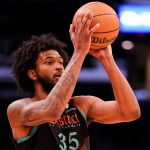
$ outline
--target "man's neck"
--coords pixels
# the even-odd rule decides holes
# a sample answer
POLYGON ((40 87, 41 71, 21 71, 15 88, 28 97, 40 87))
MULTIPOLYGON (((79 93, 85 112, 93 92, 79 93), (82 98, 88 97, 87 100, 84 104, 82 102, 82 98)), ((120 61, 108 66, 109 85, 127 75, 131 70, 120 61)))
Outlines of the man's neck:
POLYGON ((33 99, 35 99, 37 101, 42 100, 46 98, 48 94, 43 88, 40 84, 36 85, 35 86, 35 91, 33 99))

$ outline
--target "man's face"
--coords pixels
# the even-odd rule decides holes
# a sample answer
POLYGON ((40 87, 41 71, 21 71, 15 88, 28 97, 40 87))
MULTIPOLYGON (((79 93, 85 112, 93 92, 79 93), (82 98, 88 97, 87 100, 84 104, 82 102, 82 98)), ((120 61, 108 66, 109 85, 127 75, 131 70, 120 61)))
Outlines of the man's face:
POLYGON ((48 50, 46 51, 40 52, 37 59, 36 63, 36 67, 37 81, 43 86, 44 90, 46 90, 47 92, 51 92, 50 91, 60 78, 64 70, 63 63, 63 59, 59 54, 57 51, 53 50, 48 50))

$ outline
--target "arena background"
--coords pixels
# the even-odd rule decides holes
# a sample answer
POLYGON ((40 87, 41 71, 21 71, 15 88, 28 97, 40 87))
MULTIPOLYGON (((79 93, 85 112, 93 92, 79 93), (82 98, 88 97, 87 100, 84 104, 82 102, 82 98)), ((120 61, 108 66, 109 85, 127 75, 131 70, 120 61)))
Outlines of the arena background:
MULTIPOLYGON (((10 138, 10 129, 7 118, 6 113, 7 106, 13 101, 22 96, 17 91, 11 73, 11 65, 13 61, 11 57, 11 54, 23 40, 25 40, 32 35, 37 35, 51 32, 56 35, 60 39, 68 44, 67 52, 71 55, 73 51, 73 48, 70 39, 68 30, 74 14, 80 6, 91 1, 85 0, 1 0, 0 3, 0 150, 14 150, 12 142, 10 138)), ((91 149, 94 150, 150 150, 150 74, 150 45, 149 41, 150 35, 150 22, 148 22, 150 15, 150 6, 147 14, 147 24, 148 30, 140 33, 136 32, 132 33, 125 32, 120 32, 119 36, 112 46, 115 59, 119 67, 127 78, 137 97, 141 108, 142 114, 141 118, 135 121, 128 123, 122 123, 109 125, 94 123, 89 126, 89 130, 91 139, 91 149)), ((100 64, 99 66, 93 57, 88 56, 85 61, 75 90, 73 95, 95 95, 105 100, 109 100, 114 98, 111 86, 104 70, 100 64), (96 76, 98 71, 101 72, 100 76, 96 76)), ((118 14, 118 9, 121 4, 127 4, 129 5, 137 3, 141 6, 145 5, 149 7, 150 0, 101 0, 113 7, 118 14)))

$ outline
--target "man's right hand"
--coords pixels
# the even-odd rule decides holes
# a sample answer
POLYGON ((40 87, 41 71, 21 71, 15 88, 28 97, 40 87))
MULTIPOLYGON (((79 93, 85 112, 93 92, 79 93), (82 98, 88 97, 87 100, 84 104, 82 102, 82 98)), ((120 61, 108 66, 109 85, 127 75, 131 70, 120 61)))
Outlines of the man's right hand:
POLYGON ((100 27, 100 24, 96 24, 93 28, 90 29, 90 27, 94 14, 90 11, 86 12, 82 12, 80 11, 77 15, 76 19, 74 23, 70 25, 70 31, 69 29, 71 39, 74 46, 74 51, 78 53, 81 53, 86 55, 89 51, 91 44, 91 37, 94 32, 100 27))

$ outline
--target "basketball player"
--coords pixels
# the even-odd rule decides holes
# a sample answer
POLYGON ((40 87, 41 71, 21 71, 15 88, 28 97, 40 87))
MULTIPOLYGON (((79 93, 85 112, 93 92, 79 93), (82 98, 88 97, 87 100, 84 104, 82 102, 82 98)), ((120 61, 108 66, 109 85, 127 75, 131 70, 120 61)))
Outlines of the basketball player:
POLYGON ((70 34, 74 49, 74 53, 65 69, 66 53, 63 51, 65 44, 59 41, 51 34, 46 34, 39 36, 33 36, 29 41, 25 41, 18 49, 15 53, 16 58, 15 58, 13 66, 13 72, 17 82, 18 87, 24 90, 24 92, 29 92, 33 94, 31 97, 20 99, 9 105, 8 110, 8 116, 17 150, 86 150, 90 149, 89 144, 89 139, 87 127, 92 121, 102 123, 109 124, 132 121, 140 117, 140 109, 136 98, 130 86, 125 78, 120 71, 116 64, 112 55, 112 51, 111 46, 100 50, 94 51, 90 50, 91 36, 100 26, 99 24, 95 25, 92 29, 89 29, 90 24, 93 17, 93 13, 89 11, 88 13, 79 13, 76 24, 70 26, 70 34), (74 90, 81 67, 85 58, 88 53, 92 55, 102 63, 108 75, 111 82, 115 97, 115 100, 109 101, 104 101, 98 97, 90 96, 79 96, 71 97, 74 90))

